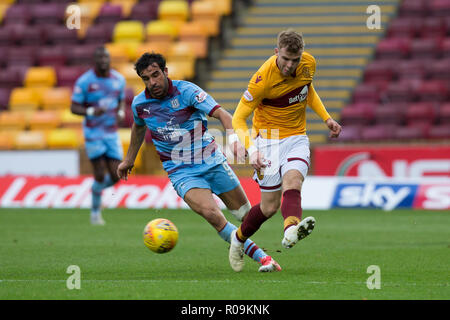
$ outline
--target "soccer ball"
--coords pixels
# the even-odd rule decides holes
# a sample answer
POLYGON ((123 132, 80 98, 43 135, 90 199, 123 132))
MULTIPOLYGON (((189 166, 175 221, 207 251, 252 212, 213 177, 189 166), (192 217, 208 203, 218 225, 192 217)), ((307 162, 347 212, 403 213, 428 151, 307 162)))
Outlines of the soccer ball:
POLYGON ((143 236, 144 244, 152 251, 158 253, 165 253, 170 251, 174 248, 177 243, 178 239, 178 231, 175 225, 168 219, 159 218, 151 221, 147 224, 144 230, 143 236))

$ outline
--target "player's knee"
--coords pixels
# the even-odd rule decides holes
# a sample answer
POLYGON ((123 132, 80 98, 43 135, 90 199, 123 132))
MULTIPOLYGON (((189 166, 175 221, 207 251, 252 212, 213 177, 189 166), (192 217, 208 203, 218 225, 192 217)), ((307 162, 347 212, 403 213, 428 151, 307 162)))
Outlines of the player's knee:
POLYGON ((240 207, 239 209, 235 210, 230 210, 233 216, 239 221, 243 221, 244 218, 246 214, 250 211, 251 207, 251 205, 248 201, 247 203, 240 207))
POLYGON ((278 210, 280 206, 280 202, 271 202, 269 203, 261 203, 261 210, 266 217, 270 217, 274 215, 278 210))

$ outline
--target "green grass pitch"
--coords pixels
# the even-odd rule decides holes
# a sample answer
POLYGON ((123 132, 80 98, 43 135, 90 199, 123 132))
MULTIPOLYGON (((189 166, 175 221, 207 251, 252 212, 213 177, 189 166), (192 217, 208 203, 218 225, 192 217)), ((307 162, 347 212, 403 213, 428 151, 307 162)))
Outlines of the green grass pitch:
MULTIPOLYGON (((137 299, 166 300, 293 300, 314 299, 348 300, 408 299, 450 299, 449 279, 450 215, 446 212, 400 210, 389 212, 377 210, 351 210, 305 211, 303 217, 313 215, 317 221, 313 234, 288 250, 281 248, 282 230, 282 219, 280 214, 267 221, 252 239, 278 261, 283 268, 282 272, 263 274, 257 272, 259 266, 247 256, 244 271, 235 274, 228 264, 228 246, 202 218, 188 210, 104 210, 105 226, 90 226, 89 211, 68 209, 0 209, 0 299, 137 299), (155 254, 145 247, 142 240, 142 231, 147 222, 158 217, 168 218, 176 224, 179 230, 179 242, 172 252, 164 254, 155 254), (81 273, 81 289, 68 290, 66 282, 71 275, 66 271, 70 265, 79 266, 81 273), (366 271, 371 264, 380 267, 380 289, 367 289, 367 279, 373 274, 366 271)), ((226 212, 230 221, 237 225, 237 221, 226 212)))

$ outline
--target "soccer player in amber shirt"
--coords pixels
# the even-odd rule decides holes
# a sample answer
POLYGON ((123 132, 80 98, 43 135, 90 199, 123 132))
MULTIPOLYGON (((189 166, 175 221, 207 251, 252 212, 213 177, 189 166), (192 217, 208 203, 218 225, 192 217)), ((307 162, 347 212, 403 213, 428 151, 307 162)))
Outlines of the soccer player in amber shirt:
POLYGON ((306 105, 310 106, 326 124, 330 131, 330 137, 337 138, 341 131, 341 127, 327 112, 312 83, 316 68, 316 63, 313 56, 304 51, 304 42, 301 34, 290 29, 279 33, 274 55, 269 58, 253 76, 233 116, 233 128, 248 152, 250 163, 255 170, 255 178, 261 189, 261 203, 252 207, 241 225, 233 235, 229 255, 230 265, 243 264, 242 243, 256 232, 264 222, 276 213, 281 206, 281 212, 284 219, 284 237, 281 244, 286 248, 291 248, 299 241, 311 233, 315 225, 314 217, 308 217, 302 220, 301 188, 310 164, 309 140, 306 134, 306 105), (245 121, 254 112, 252 132, 251 136, 245 121))

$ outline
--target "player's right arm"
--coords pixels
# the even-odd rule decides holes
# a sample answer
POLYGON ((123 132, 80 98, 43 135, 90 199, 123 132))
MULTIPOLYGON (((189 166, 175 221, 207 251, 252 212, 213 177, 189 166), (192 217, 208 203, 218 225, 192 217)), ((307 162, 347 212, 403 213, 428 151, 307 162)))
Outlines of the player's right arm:
POLYGON ((243 95, 234 113, 232 120, 233 128, 242 143, 247 150, 250 163, 255 170, 259 171, 260 169, 265 167, 263 155, 257 149, 250 134, 246 121, 260 103, 264 97, 265 85, 264 87, 265 80, 261 74, 257 71, 250 81, 247 89, 243 95))
POLYGON ((93 107, 93 106, 86 108, 84 105, 86 101, 86 92, 84 82, 80 76, 76 82, 73 91, 72 98, 71 111, 73 114, 85 116, 88 115, 93 115, 98 116, 104 113, 105 109, 98 107, 93 107))
POLYGON ((124 180, 128 180, 128 174, 130 174, 133 167, 134 167, 134 163, 140 148, 144 140, 146 132, 146 125, 142 126, 135 123, 133 123, 131 131, 130 144, 126 155, 124 160, 118 165, 117 173, 120 179, 124 180))

